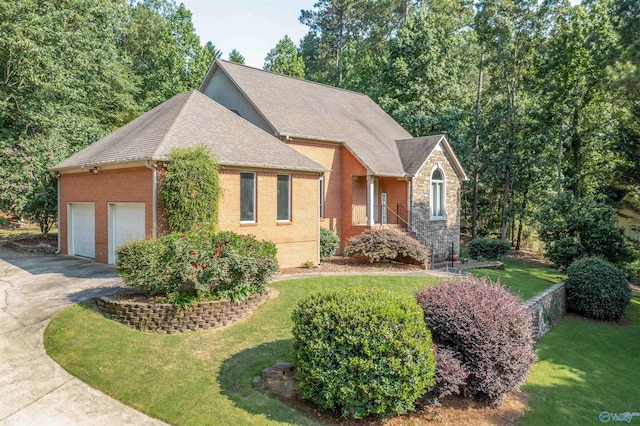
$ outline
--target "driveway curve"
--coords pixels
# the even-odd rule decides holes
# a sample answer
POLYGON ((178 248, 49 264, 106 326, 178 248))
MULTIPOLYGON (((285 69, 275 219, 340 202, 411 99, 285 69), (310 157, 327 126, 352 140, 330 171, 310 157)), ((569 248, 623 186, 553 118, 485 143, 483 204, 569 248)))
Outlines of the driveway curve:
POLYGON ((17 253, 0 246, 0 425, 157 425, 164 424, 133 409, 90 387, 64 370, 46 354, 43 341, 44 330, 53 316, 68 305, 101 295, 114 292, 114 288, 122 285, 115 269, 110 266, 68 256, 42 256, 17 253))

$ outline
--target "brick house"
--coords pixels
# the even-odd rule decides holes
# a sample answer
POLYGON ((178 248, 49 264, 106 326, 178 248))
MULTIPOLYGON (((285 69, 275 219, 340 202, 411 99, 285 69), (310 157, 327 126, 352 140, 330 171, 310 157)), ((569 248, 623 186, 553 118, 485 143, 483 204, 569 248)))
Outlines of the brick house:
POLYGON ((212 64, 199 89, 203 93, 329 170, 321 178, 319 203, 322 226, 335 231, 341 238, 341 250, 350 238, 366 229, 393 227, 409 231, 431 249, 437 258, 447 256, 453 244, 455 254, 459 252, 461 182, 468 178, 444 135, 414 138, 367 96, 359 93, 281 75, 218 59, 212 64))
POLYGON ((468 178, 444 135, 414 138, 366 95, 219 60, 212 65, 198 91, 184 93, 176 96, 50 169, 59 174, 59 245, 62 253, 93 258, 101 262, 115 263, 115 248, 129 239, 155 236, 166 231, 158 190, 164 165, 171 148, 202 144, 208 145, 219 160, 221 192, 218 229, 251 234, 275 242, 281 267, 297 266, 306 261, 319 261, 319 226, 330 228, 341 237, 341 251, 351 238, 366 229, 391 228, 411 234, 432 250, 432 262, 459 249, 461 182, 468 178))
POLYGON ((197 91, 179 94, 53 167, 52 171, 59 174, 59 246, 62 253, 87 257, 103 263, 115 263, 115 248, 129 240, 155 236, 167 231, 158 194, 159 184, 167 157, 172 148, 201 144, 207 145, 216 156, 219 164, 219 180, 222 192, 219 202, 218 229, 254 235, 260 239, 269 239, 277 245, 279 264, 284 267, 297 266, 308 260, 318 262, 319 256, 318 179, 326 169, 197 91))

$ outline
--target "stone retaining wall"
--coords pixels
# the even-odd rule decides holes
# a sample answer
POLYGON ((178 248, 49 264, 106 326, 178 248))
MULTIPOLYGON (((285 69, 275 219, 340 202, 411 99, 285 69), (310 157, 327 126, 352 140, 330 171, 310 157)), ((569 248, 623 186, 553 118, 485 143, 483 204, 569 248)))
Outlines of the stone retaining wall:
POLYGON ((559 282, 551 287, 528 300, 524 305, 531 313, 534 332, 534 336, 537 340, 541 337, 563 318, 566 311, 566 291, 564 282, 559 282))
POLYGON ((200 302, 185 308, 179 308, 171 304, 156 304, 119 300, 109 296, 104 296, 96 299, 96 303, 101 312, 107 317, 121 323, 143 331, 155 331, 162 334, 170 334, 188 331, 203 330, 230 324, 249 315, 261 304, 270 298, 271 289, 263 293, 251 296, 244 302, 237 304, 231 301, 212 301, 200 302))

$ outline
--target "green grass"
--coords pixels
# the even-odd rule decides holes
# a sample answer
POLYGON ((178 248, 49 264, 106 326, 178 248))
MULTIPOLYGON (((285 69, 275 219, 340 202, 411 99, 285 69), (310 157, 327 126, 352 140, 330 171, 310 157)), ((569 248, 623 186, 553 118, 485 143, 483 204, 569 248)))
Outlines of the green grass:
POLYGON ((507 259, 502 259, 505 266, 505 271, 484 269, 471 270, 470 272, 477 277, 487 276, 493 281, 500 280, 502 284, 515 294, 525 301, 548 288, 552 285, 567 278, 556 270, 548 268, 536 267, 518 261, 507 259))
POLYGON ((246 320, 223 329, 174 335, 163 335, 140 332, 106 319, 97 313, 87 304, 72 306, 55 317, 45 331, 45 345, 49 355, 71 373, 92 386, 133 407, 165 421, 180 425, 218 424, 222 425, 291 423, 296 424, 316 424, 301 413, 277 400, 252 390, 251 381, 262 369, 280 361, 293 361, 291 346, 291 311, 295 302, 311 292, 334 286, 344 287, 360 285, 372 286, 412 294, 414 290, 434 281, 424 277, 394 276, 341 276, 282 281, 271 285, 280 292, 279 297, 262 305, 246 320))
MULTIPOLYGON (((96 312, 90 304, 75 305, 63 311, 51 321, 45 332, 45 346, 50 356, 70 372, 92 386, 133 407, 170 423, 185 425, 208 424, 293 424, 312 425, 314 421, 292 407, 251 389, 251 381, 262 369, 280 361, 292 361, 290 312, 296 302, 311 292, 331 287, 372 286, 412 294, 416 289, 434 283, 433 279, 413 276, 376 276, 321 277, 282 281, 271 284, 281 295, 261 306, 248 319, 222 329, 173 335, 140 332, 106 319, 96 312)), ((531 410, 521 422, 526 425, 553 424, 597 424, 600 411, 613 412, 640 411, 640 383, 637 379, 640 365, 640 296, 635 294, 627 315, 632 325, 624 326, 570 319, 553 328, 537 345, 539 357, 523 390, 531 395, 531 410)), ((560 279, 555 271, 537 268, 507 260, 507 271, 479 271, 501 277, 504 284, 521 293, 539 284, 543 288, 560 279)))
MULTIPOLYGON (((531 396, 531 410, 520 424, 525 425, 548 425, 552 424, 573 425, 600 424, 598 417, 600 412, 605 411, 613 413, 640 412, 640 295, 635 292, 627 312, 627 317, 631 324, 623 326, 575 319, 567 319, 555 327, 538 342, 537 346, 539 359, 534 366, 526 384, 521 388, 531 396)), ((640 419, 634 418, 631 423, 636 424, 640 419)))

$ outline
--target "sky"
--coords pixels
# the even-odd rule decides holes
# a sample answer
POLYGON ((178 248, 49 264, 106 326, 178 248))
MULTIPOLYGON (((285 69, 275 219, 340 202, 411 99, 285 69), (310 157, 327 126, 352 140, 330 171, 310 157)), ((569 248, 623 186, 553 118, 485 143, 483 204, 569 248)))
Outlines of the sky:
POLYGON ((230 52, 235 48, 246 58, 245 64, 262 69, 267 52, 275 47, 276 43, 287 34, 297 46, 308 31, 308 27, 299 23, 298 18, 302 9, 312 9, 316 0, 178 0, 177 4, 181 2, 192 12, 192 20, 202 44, 211 41, 217 48, 223 52, 222 58, 227 59, 230 52))

